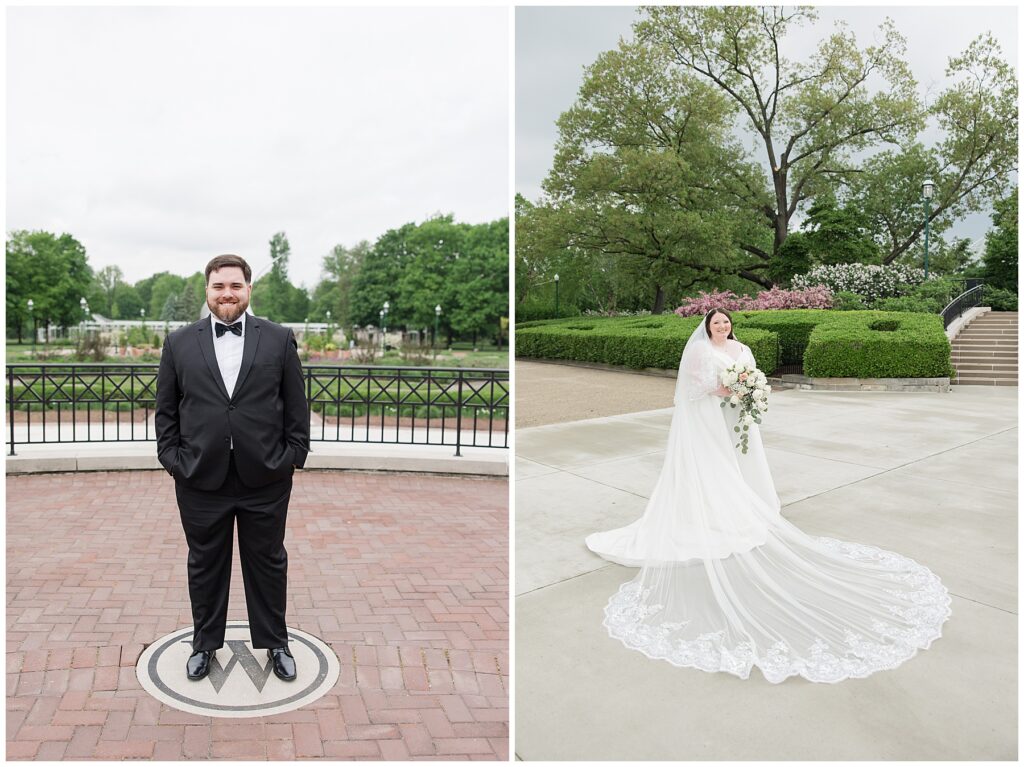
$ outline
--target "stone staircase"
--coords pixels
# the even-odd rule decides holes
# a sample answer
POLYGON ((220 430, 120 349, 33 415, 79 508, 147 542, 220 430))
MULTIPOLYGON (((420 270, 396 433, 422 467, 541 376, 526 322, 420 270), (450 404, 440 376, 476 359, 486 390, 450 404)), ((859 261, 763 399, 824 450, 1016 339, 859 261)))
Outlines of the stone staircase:
POLYGON ((997 385, 1018 386, 1018 313, 990 311, 973 320, 951 343, 952 364, 958 375, 952 382, 959 385, 997 385))

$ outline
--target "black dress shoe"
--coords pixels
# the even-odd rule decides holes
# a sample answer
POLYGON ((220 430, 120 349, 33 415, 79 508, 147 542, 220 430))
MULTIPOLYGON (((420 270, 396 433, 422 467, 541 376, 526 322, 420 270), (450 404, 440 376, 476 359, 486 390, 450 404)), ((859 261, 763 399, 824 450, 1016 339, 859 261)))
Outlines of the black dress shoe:
POLYGON ((215 650, 195 651, 189 658, 186 665, 187 675, 188 679, 194 681, 202 679, 209 674, 211 662, 215 654, 215 650))
POLYGON ((268 655, 273 663, 273 670, 276 676, 285 681, 292 681, 296 679, 296 664, 290 652, 286 646, 280 648, 268 649, 268 655))

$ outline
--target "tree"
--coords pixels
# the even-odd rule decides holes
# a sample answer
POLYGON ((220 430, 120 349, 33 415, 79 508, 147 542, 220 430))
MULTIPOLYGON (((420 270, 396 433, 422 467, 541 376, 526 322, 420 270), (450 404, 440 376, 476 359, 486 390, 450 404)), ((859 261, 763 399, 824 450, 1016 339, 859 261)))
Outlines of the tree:
POLYGON ((172 308, 172 316, 165 316, 165 311, 168 307, 168 297, 173 298, 172 303, 176 306, 177 297, 181 294, 185 286, 185 279, 181 276, 161 271, 155 278, 151 285, 149 302, 146 312, 146 316, 155 320, 174 319, 174 312, 172 308))
POLYGON ((95 312, 112 318, 112 308, 116 291, 119 285, 125 285, 123 271, 117 265, 109 265, 96 272, 95 279, 95 290, 89 298, 90 308, 95 312))
POLYGON ((841 207, 832 194, 827 192, 820 195, 809 208, 807 218, 800 227, 806 232, 806 246, 813 265, 829 265, 849 263, 880 264, 880 253, 877 243, 873 240, 868 217, 851 206, 841 207))
POLYGON ((174 319, 180 321, 193 322, 199 319, 200 315, 201 307, 193 282, 190 278, 184 286, 176 301, 174 319))
POLYGON ((652 311, 663 311, 667 294, 691 286, 713 274, 741 270, 739 244, 744 235, 756 239, 752 215, 736 206, 736 195, 764 180, 752 163, 729 163, 727 159, 744 154, 730 134, 734 106, 713 87, 675 68, 661 47, 621 42, 617 50, 605 52, 588 68, 576 103, 558 119, 559 138, 552 170, 543 185, 556 216, 532 216, 539 223, 555 224, 564 239, 548 246, 591 259, 599 254, 616 256, 650 285, 652 311), (732 175, 723 177, 721 171, 729 166, 732 175))
POLYGON ((987 233, 984 260, 984 275, 988 285, 1016 293, 1018 289, 1018 191, 1015 186, 1011 194, 996 203, 993 217, 994 229, 987 233))
POLYGON ((874 222, 873 231, 883 245, 883 263, 891 263, 921 238, 924 226, 920 196, 921 182, 930 177, 937 185, 931 213, 933 231, 949 219, 986 203, 1005 185, 1017 159, 1016 78, 991 36, 981 35, 961 56, 951 59, 947 73, 956 81, 927 108, 920 105, 913 76, 903 58, 906 44, 889 19, 880 27, 877 44, 861 50, 852 35, 841 26, 807 62, 792 62, 784 56, 784 38, 791 27, 817 19, 811 8, 658 6, 644 10, 647 19, 636 24, 637 39, 650 46, 665 46, 674 65, 709 82, 737 106, 747 129, 756 137, 770 175, 770 203, 764 206, 762 187, 737 188, 737 202, 761 214, 773 237, 769 248, 745 242, 743 248, 757 258, 746 270, 767 287, 763 276, 788 235, 799 206, 825 191, 849 188, 848 195, 874 222), (936 119, 945 136, 935 148, 926 150, 915 141, 928 116, 936 119), (880 152, 858 166, 854 159, 887 144, 899 148, 880 152), (881 86, 872 92, 868 82, 881 79, 881 86))
POLYGON ((122 283, 115 287, 109 316, 114 319, 137 319, 140 315, 140 309, 145 305, 135 286, 122 283))
POLYGON ((309 297, 305 290, 294 286, 288 279, 288 265, 290 254, 290 245, 284 231, 273 234, 269 244, 272 266, 269 273, 254 283, 252 298, 253 311, 278 322, 302 322, 309 311, 309 297))
POLYGON ((475 341, 478 335, 490 331, 500 344, 502 331, 501 318, 508 315, 508 219, 504 218, 497 221, 470 227, 463 242, 464 251, 452 266, 450 277, 454 295, 449 320, 454 331, 461 334, 471 334, 475 341))
POLYGON ((167 295, 164 305, 158 317, 162 321, 174 321, 178 319, 179 309, 179 296, 172 293, 167 295))
POLYGON ((84 247, 73 237, 66 233, 58 236, 48 232, 20 230, 10 233, 6 246, 6 269, 7 289, 6 304, 8 324, 14 323, 18 329, 31 322, 27 307, 27 300, 33 299, 32 321, 46 327, 54 323, 67 327, 77 324, 82 318, 80 300, 89 294, 93 276, 84 247))
POLYGON ((362 264, 371 248, 370 242, 364 240, 349 248, 337 244, 322 260, 322 274, 327 276, 317 286, 313 300, 313 313, 318 317, 325 316, 325 310, 330 309, 336 322, 348 327, 352 320, 352 294, 355 281, 362 264))
POLYGON ((763 150, 770 177, 770 201, 764 205, 764 188, 734 186, 738 202, 761 212, 773 236, 769 249, 745 242, 744 248, 758 259, 746 270, 767 288, 769 282, 763 276, 788 235, 791 222, 802 202, 824 189, 832 189, 839 179, 853 172, 850 153, 868 148, 876 142, 911 135, 922 122, 912 76, 901 56, 906 44, 888 20, 882 27, 880 44, 860 51, 852 35, 840 29, 823 43, 808 63, 793 63, 783 55, 783 39, 791 27, 816 19, 813 9, 739 6, 719 7, 661 7, 644 9, 648 20, 636 24, 637 39, 667 48, 674 66, 701 77, 737 106, 748 130, 752 130, 763 150), (874 94, 869 93, 867 80, 880 75, 887 87, 874 94))
POLYGON ((773 284, 789 288, 794 275, 806 273, 814 266, 811 255, 811 250, 806 233, 797 231, 788 235, 777 255, 771 262, 766 275, 773 284))
MULTIPOLYGON (((379 312, 385 301, 394 302, 397 285, 409 257, 407 238, 417 226, 413 223, 408 223, 398 228, 388 230, 376 240, 371 250, 366 254, 361 267, 354 280, 351 301, 351 318, 353 323, 364 326, 379 324, 379 312)), ((395 309, 402 311, 403 302, 398 302, 395 309)))

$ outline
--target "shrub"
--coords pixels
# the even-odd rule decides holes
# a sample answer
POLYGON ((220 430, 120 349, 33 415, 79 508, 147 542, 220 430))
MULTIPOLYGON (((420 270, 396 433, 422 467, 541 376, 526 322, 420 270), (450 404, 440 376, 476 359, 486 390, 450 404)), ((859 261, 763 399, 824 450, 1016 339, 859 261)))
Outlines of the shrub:
POLYGON ((548 319, 553 319, 577 316, 581 313, 578 307, 563 300, 559 301, 558 312, 555 311, 554 301, 536 300, 527 300, 515 308, 517 322, 548 319))
POLYGON ((697 297, 685 299, 682 305, 675 310, 676 314, 683 317, 696 316, 703 316, 713 308, 723 308, 730 312, 739 311, 798 309, 829 309, 832 304, 832 295, 830 289, 820 286, 814 286, 805 289, 787 290, 776 287, 760 292, 756 297, 738 296, 731 291, 721 291, 709 293, 702 291, 697 297))
MULTIPOLYGON (((700 322, 701 318, 681 318, 671 314, 637 318, 581 318, 516 326, 516 356, 526 358, 566 359, 625 366, 637 369, 649 368, 675 369, 679 364, 681 353, 686 341, 700 322)), ((775 333, 753 328, 740 329, 737 323, 737 332, 751 349, 762 370, 769 374, 777 368, 778 344, 775 333)))
MULTIPOLYGON (((839 312, 824 310, 754 311, 733 314, 737 336, 751 347, 760 368, 767 373, 774 372, 780 359, 783 364, 802 364, 807 375, 819 377, 938 377, 950 375, 950 346, 938 315, 868 311, 839 312)), ((568 359, 623 365, 635 368, 653 367, 670 369, 677 366, 684 343, 700 321, 699 317, 681 318, 670 315, 639 318, 599 318, 535 322, 516 327, 516 355, 522 358, 568 359)))
POLYGON ((868 265, 855 263, 820 266, 804 274, 795 276, 792 281, 792 287, 805 289, 817 285, 828 287, 835 293, 842 292, 851 292, 860 295, 870 304, 879 298, 896 297, 907 294, 912 286, 925 282, 924 270, 904 265, 868 265))
POLYGON ((933 314, 938 314, 947 303, 913 296, 904 296, 896 298, 886 298, 875 301, 872 308, 879 311, 908 312, 914 313, 933 314))
POLYGON ((745 308, 749 310, 817 309, 829 309, 832 305, 832 292, 829 288, 821 286, 814 286, 809 288, 786 290, 776 287, 760 292, 754 299, 750 300, 745 308))
POLYGON ((75 354, 75 359, 79 361, 88 361, 101 362, 106 359, 106 345, 99 332, 93 331, 86 331, 79 338, 75 354))
POLYGON ((774 310, 734 314, 733 318, 738 327, 752 327, 773 332, 778 338, 780 365, 797 365, 802 363, 804 353, 811 333, 816 326, 832 316, 832 312, 825 310, 774 310))
POLYGON ((833 309, 841 311, 864 310, 868 308, 863 297, 856 293, 849 291, 841 291, 833 295, 833 309))
POLYGON ((1002 289, 986 286, 981 304, 991 307, 992 311, 1011 311, 1016 312, 1018 309, 1018 295, 1010 291, 1002 289))
POLYGON ((717 291, 709 292, 701 291, 696 297, 684 299, 683 304, 673 311, 681 317, 705 316, 711 309, 722 308, 730 312, 742 310, 743 306, 743 299, 731 291, 717 291))
POLYGON ((876 378, 951 377, 950 348, 940 315, 870 311, 835 313, 812 331, 804 356, 804 373, 812 377, 851 377, 876 378))

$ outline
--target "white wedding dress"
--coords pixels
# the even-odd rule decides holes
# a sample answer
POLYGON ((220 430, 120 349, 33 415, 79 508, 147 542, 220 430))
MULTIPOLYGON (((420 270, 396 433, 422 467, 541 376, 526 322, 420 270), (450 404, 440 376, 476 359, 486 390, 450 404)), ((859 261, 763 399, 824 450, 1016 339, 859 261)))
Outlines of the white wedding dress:
POLYGON ((721 407, 722 398, 715 395, 721 370, 737 361, 756 364, 749 348, 733 340, 723 351, 709 341, 702 322, 687 344, 680 363, 673 416, 662 470, 642 518, 623 528, 589 535, 585 542, 592 551, 611 561, 641 570, 607 602, 604 624, 612 637, 652 658, 706 671, 725 671, 746 679, 754 665, 774 684, 796 674, 814 682, 836 682, 894 668, 937 639, 950 612, 950 597, 937 576, 913 560, 872 546, 808 536, 783 518, 757 426, 750 425, 748 453, 736 449, 738 409, 721 407))

